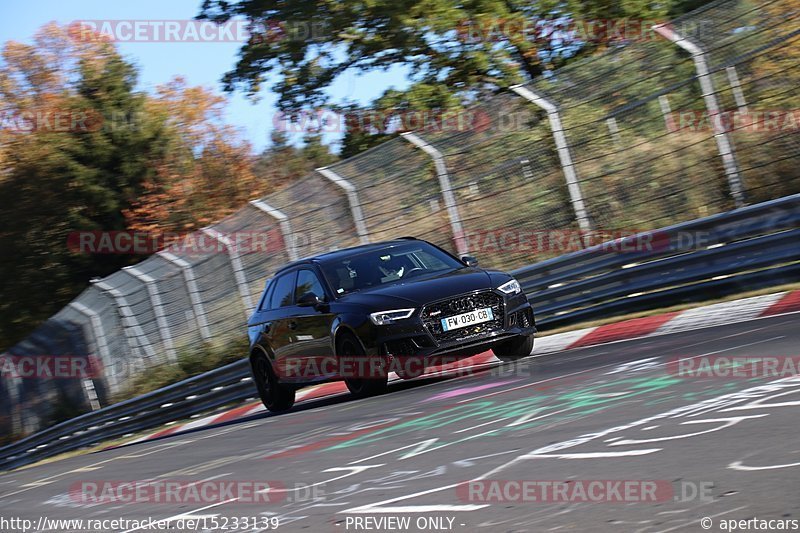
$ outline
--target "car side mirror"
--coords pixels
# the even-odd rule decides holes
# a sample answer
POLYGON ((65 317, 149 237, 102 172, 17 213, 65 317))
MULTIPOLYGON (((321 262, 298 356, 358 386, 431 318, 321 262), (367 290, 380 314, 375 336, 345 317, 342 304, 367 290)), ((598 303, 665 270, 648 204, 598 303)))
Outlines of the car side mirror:
POLYGON ((307 292, 300 297, 297 302, 297 305, 301 307, 316 307, 324 303, 322 299, 312 292, 307 292))
POLYGON ((466 255, 461 257, 461 261, 470 267, 477 267, 478 265, 478 260, 475 256, 466 255))

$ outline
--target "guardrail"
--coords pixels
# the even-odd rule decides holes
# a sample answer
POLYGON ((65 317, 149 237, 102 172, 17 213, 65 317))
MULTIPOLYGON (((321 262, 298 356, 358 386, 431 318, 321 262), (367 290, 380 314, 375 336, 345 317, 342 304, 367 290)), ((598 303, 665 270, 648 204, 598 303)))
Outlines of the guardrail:
POLYGON ((0 469, 15 468, 44 458, 182 419, 209 409, 257 396, 257 391, 250 377, 249 362, 244 359, 149 393, 66 421, 6 446, 0 449, 0 469))
POLYGON ((613 316, 623 310, 630 312, 652 307, 655 300, 662 307, 777 284, 800 277, 800 240, 800 194, 787 197, 605 243, 528 266, 513 271, 535 308, 538 325, 552 328, 583 320, 613 316))
MULTIPOLYGON (((535 308, 538 326, 553 327, 655 306, 661 307, 688 300, 698 300, 731 292, 771 285, 800 278, 800 198, 798 194, 588 248, 513 271, 535 308), (625 252, 625 241, 653 243, 648 247, 625 252), (684 242, 690 237, 696 242, 701 236, 702 246, 687 247, 684 242)), ((0 449, 0 469, 15 468, 47 457, 171 422, 224 405, 257 396, 250 377, 248 360, 242 360, 150 393, 64 422, 0 449)))

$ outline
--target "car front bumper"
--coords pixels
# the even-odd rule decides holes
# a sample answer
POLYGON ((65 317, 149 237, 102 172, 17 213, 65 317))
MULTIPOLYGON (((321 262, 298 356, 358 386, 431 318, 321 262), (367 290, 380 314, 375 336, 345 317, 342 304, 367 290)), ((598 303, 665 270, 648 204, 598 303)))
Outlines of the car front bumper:
MULTIPOLYGON (((459 295, 436 302, 432 302, 420 309, 410 318, 391 325, 375 326, 369 340, 368 352, 397 358, 408 357, 418 357, 429 358, 442 355, 454 358, 468 357, 487 350, 495 343, 515 337, 532 335, 536 332, 535 321, 533 310, 524 293, 508 296, 497 290, 484 290, 459 295), (425 316, 425 311, 432 308, 441 309, 448 309, 447 304, 452 300, 463 300, 474 304, 475 308, 491 304, 495 318, 488 327, 468 327, 452 332, 442 332, 435 324, 443 318, 457 314, 456 310, 446 311, 434 316, 425 316)), ((467 304, 461 311, 472 311, 467 304)))

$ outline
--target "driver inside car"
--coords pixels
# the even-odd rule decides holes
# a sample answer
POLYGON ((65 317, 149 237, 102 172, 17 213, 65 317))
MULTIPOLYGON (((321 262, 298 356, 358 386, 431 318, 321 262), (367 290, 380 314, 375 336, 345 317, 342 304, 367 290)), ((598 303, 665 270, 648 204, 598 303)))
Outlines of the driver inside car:
POLYGON ((354 288, 358 289, 362 289, 380 285, 382 282, 382 272, 368 259, 361 258, 349 264, 348 267, 350 277, 353 281, 354 288))
POLYGON ((380 265, 380 269, 383 271, 384 275, 381 282, 387 282, 402 278, 413 266, 407 256, 394 255, 390 257, 380 265))

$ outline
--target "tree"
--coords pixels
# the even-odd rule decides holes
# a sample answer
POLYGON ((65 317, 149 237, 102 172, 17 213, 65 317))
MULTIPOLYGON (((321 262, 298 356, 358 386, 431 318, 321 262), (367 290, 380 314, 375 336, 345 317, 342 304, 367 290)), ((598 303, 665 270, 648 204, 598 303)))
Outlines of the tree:
POLYGON ((165 127, 170 131, 169 144, 163 158, 153 162, 156 170, 144 183, 145 190, 124 213, 130 228, 138 230, 176 232, 191 231, 215 222, 239 208, 248 201, 270 189, 271 184, 257 178, 252 169, 253 161, 252 148, 237 129, 223 122, 225 99, 205 88, 188 86, 183 78, 177 77, 167 84, 158 87, 148 105, 152 112, 165 116, 165 127))
POLYGON ((105 276, 143 257, 123 254, 92 254, 69 249, 68 240, 75 232, 137 230, 156 232, 185 232, 214 222, 274 187, 253 173, 253 150, 236 129, 223 122, 225 99, 202 87, 189 87, 180 77, 157 89, 154 95, 136 90, 137 73, 134 66, 120 56, 112 43, 51 24, 39 31, 31 45, 9 42, 3 48, 4 63, 0 68, 0 110, 4 128, 0 128, 0 194, 4 208, 0 213, 0 343, 8 347, 82 291, 92 277, 105 276))
POLYGON ((145 96, 135 92, 136 74, 133 66, 123 60, 110 43, 99 41, 88 42, 71 38, 68 31, 51 23, 36 34, 33 45, 8 42, 3 49, 4 66, 0 70, 0 102, 5 118, 14 127, 4 136, 0 188, 4 208, 0 213, 0 246, 4 251, 0 269, 0 342, 11 344, 83 289, 90 276, 108 274, 134 260, 130 256, 74 254, 68 248, 68 235, 75 230, 120 230, 126 227, 123 212, 143 190, 143 185, 154 172, 149 161, 163 157, 167 136, 160 116, 145 113, 145 96), (137 117, 136 127, 127 126, 132 117, 137 117))
POLYGON ((390 88, 368 106, 361 106, 351 102, 336 107, 345 117, 346 128, 340 151, 341 158, 350 157, 394 137, 401 132, 419 129, 419 124, 427 121, 440 119, 445 111, 464 108, 465 102, 443 85, 420 82, 403 91, 390 88))
MULTIPOLYGON (((537 77, 566 53, 575 56, 576 47, 564 47, 563 37, 551 31, 555 23, 541 21, 588 19, 653 18, 664 17, 674 0, 657 3, 635 0, 611 3, 606 0, 570 0, 566 3, 547 0, 532 3, 525 0, 475 0, 464 2, 452 0, 411 0, 404 2, 393 0, 290 0, 286 1, 240 0, 205 0, 198 17, 222 23, 236 16, 248 19, 253 29, 251 38, 241 49, 236 67, 222 78, 227 91, 240 87, 256 95, 268 75, 277 81, 271 89, 279 95, 279 106, 284 112, 316 107, 326 102, 325 89, 342 73, 351 69, 361 72, 399 65, 407 66, 415 83, 446 88, 463 99, 474 100, 476 96, 537 77)), ((579 42, 576 49, 589 51, 603 44, 579 42)))
POLYGON ((320 167, 328 165, 336 161, 337 157, 332 154, 326 145, 322 144, 322 139, 319 134, 311 132, 306 134, 300 147, 289 144, 287 135, 279 130, 272 130, 271 135, 271 143, 258 157, 253 170, 260 180, 271 185, 272 190, 285 186, 320 167))

